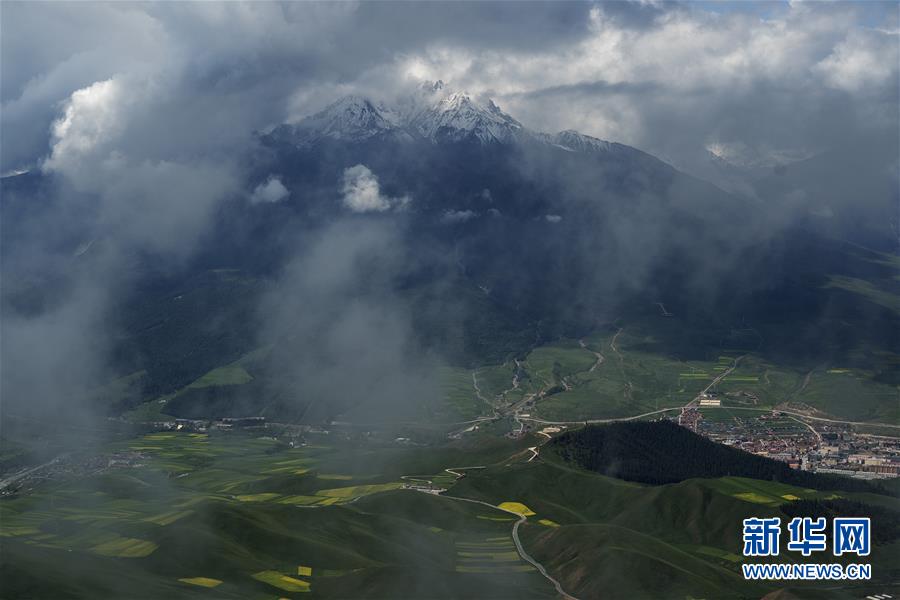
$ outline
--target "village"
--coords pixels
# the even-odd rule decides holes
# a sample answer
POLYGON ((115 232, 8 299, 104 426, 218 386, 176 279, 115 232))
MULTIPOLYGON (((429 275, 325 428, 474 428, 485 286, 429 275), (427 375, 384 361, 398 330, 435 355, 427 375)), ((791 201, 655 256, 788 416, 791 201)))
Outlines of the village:
POLYGON ((685 407, 677 417, 679 424, 711 440, 758 455, 785 462, 792 468, 820 473, 843 475, 863 479, 886 479, 900 476, 900 437, 861 432, 852 424, 807 418, 778 410, 762 413, 740 413, 729 410, 712 398, 703 398, 695 405, 685 407))

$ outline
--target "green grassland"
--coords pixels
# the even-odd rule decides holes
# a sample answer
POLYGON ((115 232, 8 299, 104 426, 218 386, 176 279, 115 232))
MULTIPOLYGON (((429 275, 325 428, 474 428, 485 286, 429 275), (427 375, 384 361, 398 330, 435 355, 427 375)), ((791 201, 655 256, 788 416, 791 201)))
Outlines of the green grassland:
MULTIPOLYGON (((469 473, 449 493, 497 504, 513 497, 537 513, 520 530, 526 549, 555 575, 569 592, 581 598, 600 597, 613 590, 622 597, 646 598, 659 597, 659 590, 666 590, 665 597, 692 597, 727 598, 760 597, 780 586, 746 582, 739 571, 741 560, 741 520, 750 516, 780 516, 779 506, 798 499, 847 497, 873 503, 873 497, 897 510, 900 504, 896 498, 866 494, 822 492, 766 481, 729 477, 717 479, 693 479, 670 485, 648 486, 634 484, 577 469, 542 454, 542 460, 469 473), (538 519, 552 520, 560 527, 542 526, 538 519)), ((890 582, 893 552, 888 546, 873 551, 873 569, 881 571, 880 585, 890 582)), ((848 587, 841 593, 858 598, 861 588, 848 587)))
POLYGON ((270 348, 263 347, 252 351, 233 362, 211 370, 187 385, 171 393, 160 396, 138 405, 123 415, 128 419, 135 422, 151 421, 171 419, 173 415, 166 413, 166 404, 171 401, 195 390, 205 390, 209 388, 225 388, 233 386, 242 386, 253 381, 254 377, 248 372, 248 368, 257 361, 264 360, 270 348))
POLYGON ((140 452, 143 458, 139 467, 112 469, 94 477, 59 482, 27 495, 0 502, 3 552, 0 564, 5 594, 21 597, 111 596, 116 597, 196 597, 215 587, 215 597, 374 596, 461 597, 484 594, 503 597, 552 598, 554 590, 534 569, 509 552, 509 521, 504 512, 402 489, 401 473, 442 473, 444 465, 500 459, 517 451, 522 444, 494 437, 452 444, 428 452, 379 443, 330 442, 327 435, 306 447, 290 449, 271 439, 234 434, 210 435, 164 432, 112 444, 107 450, 140 452), (494 543, 496 549, 468 554, 479 543, 494 543), (298 564, 311 569, 310 575, 299 575, 298 564))
POLYGON ((505 392, 511 390, 513 378, 516 372, 516 366, 514 362, 510 361, 501 365, 494 365, 481 367, 475 370, 478 383, 483 396, 490 399, 496 399, 505 392))
MULTIPOLYGON (((897 509, 897 498, 867 494, 822 492, 771 482, 738 478, 694 479, 663 486, 638 485, 573 468, 546 451, 530 463, 524 449, 539 442, 535 435, 512 441, 488 430, 460 439, 409 448, 373 437, 359 439, 327 435, 311 436, 307 446, 291 448, 273 439, 236 432, 224 434, 153 433, 109 444, 107 452, 140 452, 140 466, 112 468, 91 477, 56 481, 28 495, 0 500, 0 574, 9 597, 214 597, 218 598, 335 597, 459 597, 554 598, 553 586, 517 554, 510 532, 516 517, 503 510, 452 498, 479 500, 529 516, 519 531, 525 548, 578 597, 589 598, 613 588, 627 597, 648 598, 658 589, 674 590, 676 597, 759 598, 778 586, 748 583, 740 577, 740 520, 749 516, 775 516, 781 504, 799 499, 845 497, 897 509), (406 475, 449 489, 449 498, 403 489, 406 475), (459 480, 444 469, 455 465, 482 465, 459 480)), ((872 554, 876 572, 888 573, 888 555, 878 549, 872 554)))
POLYGON ((463 420, 475 418, 483 413, 487 408, 484 402, 477 397, 473 384, 472 371, 464 369, 445 366, 439 369, 440 390, 443 397, 443 401, 433 415, 434 420, 463 420))
POLYGON ((829 371, 816 371, 812 373, 805 388, 795 396, 797 400, 838 418, 859 421, 874 421, 886 423, 900 423, 900 387, 885 384, 874 380, 870 372, 854 369, 833 369, 829 371))
POLYGON ((525 361, 525 367, 531 377, 532 385, 542 386, 546 387, 561 383, 563 379, 570 377, 578 373, 588 371, 595 362, 595 359, 591 353, 579 347, 575 341, 565 340, 555 344, 539 347, 530 352, 525 361))
MULTIPOLYGON (((810 368, 776 362, 759 354, 760 335, 751 329, 711 331, 687 334, 688 325, 673 318, 639 319, 593 333, 579 340, 563 339, 534 348, 517 361, 481 366, 474 369, 443 365, 436 370, 439 401, 418 407, 407 419, 436 423, 460 422, 492 414, 497 407, 507 406, 530 396, 539 396, 534 416, 552 421, 575 421, 629 417, 685 405, 707 388, 721 398, 723 406, 768 409, 787 403, 799 410, 813 409, 838 419, 890 423, 900 421, 900 388, 888 382, 884 371, 900 359, 882 351, 878 372, 837 364, 820 364, 810 368), (680 345, 674 346, 669 338, 684 334, 680 345)), ((168 402, 200 406, 211 397, 239 395, 220 406, 256 406, 249 398, 262 392, 254 375, 254 365, 265 360, 266 348, 259 349, 231 363, 214 369, 174 393, 141 404, 125 415, 134 422, 171 418, 166 412, 168 402)), ((366 422, 372 417, 358 413, 350 401, 335 419, 366 422)), ((278 418, 277 407, 259 406, 262 414, 278 418)), ((140 380, 139 372, 125 379, 140 380)))
POLYGON ((537 402, 536 416, 551 421, 577 421, 593 419, 625 418, 669 408, 684 406, 707 388, 719 397, 724 407, 767 410, 789 402, 799 409, 811 408, 838 419, 892 423, 900 422, 900 388, 878 379, 873 372, 836 366, 805 371, 772 362, 752 352, 753 335, 737 332, 734 339, 726 338, 717 346, 706 347, 703 359, 682 360, 660 352, 654 336, 640 324, 632 329, 594 334, 583 339, 584 347, 574 340, 565 340, 533 349, 521 363, 519 390, 509 390, 515 365, 498 365, 478 369, 480 386, 497 394, 508 403, 519 400, 527 394, 544 394, 537 402), (605 360, 598 362, 594 352, 602 354, 605 360))
MULTIPOLYGON (((208 401, 208 394, 218 395, 233 394, 249 396, 262 391, 250 388, 257 381, 249 371, 254 361, 262 360, 267 349, 263 348, 248 354, 234 363, 213 369, 191 383, 175 392, 141 403, 125 413, 125 418, 133 422, 155 421, 172 419, 174 415, 167 412, 167 403, 174 401, 183 407, 185 403, 200 405, 208 401)), ((448 422, 468 420, 489 412, 489 405, 477 396, 473 385, 472 370, 443 365, 436 370, 440 395, 439 402, 425 407, 411 416, 426 422, 448 422)), ((353 404, 349 402, 341 418, 352 420, 356 417, 353 404)), ((226 416, 213 409, 212 413, 206 415, 201 407, 195 417, 207 417, 226 416)), ((262 413, 267 410, 265 403, 257 404, 248 403, 262 413)), ((490 400, 493 396, 483 392, 484 400, 490 400)), ((254 412, 248 408, 248 412, 237 416, 245 416, 254 412)), ((363 415, 365 420, 371 419, 371 415, 363 415)))
POLYGON ((528 356, 525 365, 536 369, 542 382, 562 386, 563 376, 570 390, 559 389, 538 403, 538 415, 549 420, 578 420, 628 417, 665 408, 681 406, 687 403, 709 384, 715 376, 713 369, 719 362, 679 361, 636 349, 643 339, 623 330, 619 335, 599 334, 586 338, 586 349, 573 344, 565 349, 557 348, 553 353, 541 352, 533 359, 534 352, 528 356), (592 352, 600 352, 606 359, 591 371, 597 360, 592 352))
MULTIPOLYGON (((651 598, 662 588, 672 597, 757 598, 778 589, 778 584, 748 583, 741 576, 740 521, 748 516, 778 516, 782 504, 802 499, 849 498, 898 510, 898 499, 884 495, 818 491, 773 482, 726 477, 646 487, 571 467, 544 450, 532 463, 526 450, 544 441, 536 434, 513 440, 503 437, 514 425, 509 414, 455 440, 446 439, 451 424, 494 413, 529 396, 537 397, 532 417, 563 421, 630 417, 685 405, 708 387, 723 401, 720 409, 701 409, 707 421, 746 419, 784 406, 846 420, 891 423, 900 421, 899 391, 880 374, 851 364, 781 362, 759 351, 761 337, 753 330, 708 329, 684 335, 688 328, 676 318, 653 317, 655 321, 622 322, 579 339, 560 339, 482 366, 442 366, 437 370, 440 402, 421 412, 420 421, 379 426, 354 424, 352 405, 335 419, 349 421, 328 435, 307 435, 307 445, 294 448, 262 434, 159 432, 107 443, 102 452, 139 453, 139 466, 107 469, 95 476, 50 482, 28 495, 0 499, 0 576, 8 597, 278 598, 283 597, 464 597, 555 598, 553 586, 517 554, 510 533, 516 517, 499 509, 403 488, 413 482, 429 482, 451 496, 530 509, 520 532, 525 547, 575 596, 591 599, 615 590, 624 597, 651 598), (445 470, 459 465, 481 466, 460 479, 445 470)), ((255 393, 266 348, 209 370, 174 392, 139 405, 126 414, 133 421, 167 420, 166 405, 174 399, 194 401, 217 391, 255 393)), ((878 586, 888 581, 897 542, 872 554, 878 586)), ((128 396, 145 375, 139 370, 108 387, 128 396)), ((804 427, 789 417, 767 420, 764 426, 786 434, 804 427)), ((828 592, 836 597, 866 597, 869 586, 848 586, 828 592)), ((791 588, 796 597, 813 597, 822 589, 808 585, 791 588)), ((16 461, 20 450, 4 447, 3 460, 16 461)))
POLYGON ((225 367, 218 368, 211 371, 188 386, 192 388, 200 388, 214 386, 241 385, 250 382, 253 378, 240 364, 233 364, 225 367))

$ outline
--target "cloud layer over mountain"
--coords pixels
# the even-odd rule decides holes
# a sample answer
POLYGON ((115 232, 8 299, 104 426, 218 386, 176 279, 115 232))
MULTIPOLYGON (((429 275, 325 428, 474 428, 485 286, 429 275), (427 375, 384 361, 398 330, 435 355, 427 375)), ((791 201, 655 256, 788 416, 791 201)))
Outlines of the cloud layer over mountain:
POLYGON ((714 145, 743 144, 765 155, 788 152, 814 153, 850 140, 857 144, 894 122, 897 107, 898 9, 896 3, 628 3, 593 4, 483 3, 473 5, 365 3, 91 4, 65 5, 4 3, 2 36, 3 172, 35 164, 50 153, 53 122, 75 102, 85 111, 88 91, 96 96, 102 81, 110 94, 109 118, 91 127, 119 127, 112 147, 124 156, 172 160, 234 146, 253 131, 313 112, 348 91, 391 96, 403 81, 443 78, 456 88, 489 95, 530 128, 552 131, 568 129, 633 145, 675 161, 714 145))

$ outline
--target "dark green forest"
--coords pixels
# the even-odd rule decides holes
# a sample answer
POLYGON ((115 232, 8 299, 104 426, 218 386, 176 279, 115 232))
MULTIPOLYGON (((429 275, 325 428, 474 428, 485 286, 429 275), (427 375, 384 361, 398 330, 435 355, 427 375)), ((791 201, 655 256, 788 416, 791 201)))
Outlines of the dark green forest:
POLYGON ((734 476, 773 481, 820 490, 887 493, 880 485, 838 476, 822 475, 791 469, 787 464, 715 443, 669 421, 627 422, 604 425, 589 425, 581 429, 564 433, 548 444, 563 459, 591 471, 626 480, 656 485, 674 483, 693 478, 711 478, 734 476))

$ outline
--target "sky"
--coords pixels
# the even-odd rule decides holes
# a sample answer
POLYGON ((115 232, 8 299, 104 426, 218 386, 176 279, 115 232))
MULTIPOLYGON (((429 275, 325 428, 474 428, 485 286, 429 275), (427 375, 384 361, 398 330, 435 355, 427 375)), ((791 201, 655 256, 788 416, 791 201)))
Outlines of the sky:
POLYGON ((3 173, 39 166, 60 172, 91 171, 114 155, 121 166, 199 163, 206 169, 227 161, 255 131, 307 115, 347 92, 391 97, 418 81, 442 79, 452 87, 491 97, 506 111, 531 128, 550 132, 568 129, 636 146, 678 165, 708 149, 736 162, 782 161, 808 156, 840 144, 857 143, 897 127, 900 8, 896 3, 752 2, 636 2, 599 3, 188 3, 2 3, 0 78, 3 173))

